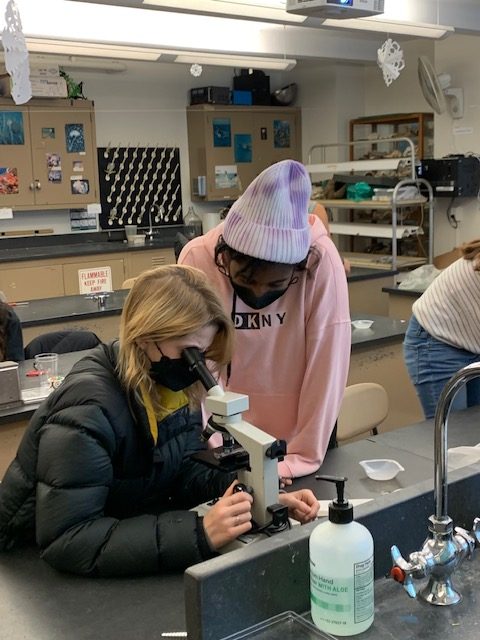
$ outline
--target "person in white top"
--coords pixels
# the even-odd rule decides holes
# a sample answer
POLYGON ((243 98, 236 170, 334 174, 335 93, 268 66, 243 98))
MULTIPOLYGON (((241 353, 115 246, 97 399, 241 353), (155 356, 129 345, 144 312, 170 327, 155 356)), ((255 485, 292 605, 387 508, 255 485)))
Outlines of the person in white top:
MULTIPOLYGON (((432 418, 442 390, 452 375, 464 366, 480 360, 480 238, 461 246, 462 257, 443 270, 413 305, 412 314, 404 341, 404 357, 406 366, 422 406, 426 418, 432 418)), ((451 408, 457 410, 480 404, 480 379, 473 379, 458 391, 451 408)))

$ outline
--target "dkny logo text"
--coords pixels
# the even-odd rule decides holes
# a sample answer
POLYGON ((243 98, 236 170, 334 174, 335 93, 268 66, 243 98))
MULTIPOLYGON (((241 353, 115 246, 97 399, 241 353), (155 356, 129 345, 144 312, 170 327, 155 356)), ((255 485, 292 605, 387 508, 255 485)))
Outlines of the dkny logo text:
POLYGON ((243 330, 258 330, 265 327, 279 326, 283 325, 286 313, 280 314, 265 314, 257 312, 240 313, 236 312, 233 319, 235 328, 243 330))

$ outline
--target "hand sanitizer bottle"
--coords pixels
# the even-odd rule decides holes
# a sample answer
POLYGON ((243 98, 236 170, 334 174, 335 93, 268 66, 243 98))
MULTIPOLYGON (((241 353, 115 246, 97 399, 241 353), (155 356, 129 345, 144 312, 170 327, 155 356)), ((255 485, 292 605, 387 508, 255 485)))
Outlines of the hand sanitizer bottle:
POLYGON ((329 504, 329 519, 319 524, 312 532, 309 543, 310 557, 310 576, 311 614, 314 624, 322 631, 338 636, 349 636, 359 634, 371 626, 374 616, 373 538, 367 528, 353 520, 353 507, 344 497, 344 486, 347 478, 317 475, 317 479, 335 482, 338 497, 329 504))

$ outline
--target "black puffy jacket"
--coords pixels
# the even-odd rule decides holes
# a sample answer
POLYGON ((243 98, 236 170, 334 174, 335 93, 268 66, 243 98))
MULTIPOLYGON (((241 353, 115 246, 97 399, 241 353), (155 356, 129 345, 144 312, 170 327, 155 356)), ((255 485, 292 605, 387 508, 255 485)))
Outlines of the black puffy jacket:
POLYGON ((117 342, 101 345, 77 363, 61 385, 35 413, 24 436, 16 456, 0 485, 0 551, 36 538, 44 559, 56 569, 82 574, 107 576, 149 573, 182 568, 211 557, 201 519, 189 508, 223 493, 231 478, 208 469, 203 465, 190 459, 191 453, 202 448, 198 434, 201 426, 200 413, 190 413, 186 407, 175 412, 159 424, 157 447, 153 442, 145 409, 124 391, 115 372, 117 342))

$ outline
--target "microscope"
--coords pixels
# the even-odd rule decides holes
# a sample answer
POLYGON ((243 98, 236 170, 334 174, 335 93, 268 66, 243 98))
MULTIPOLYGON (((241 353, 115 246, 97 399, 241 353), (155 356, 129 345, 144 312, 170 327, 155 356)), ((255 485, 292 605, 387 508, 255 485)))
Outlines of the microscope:
MULTIPOLYGON (((195 347, 183 349, 182 356, 197 375, 207 392, 205 407, 212 415, 202 433, 204 441, 208 440, 213 433, 221 432, 223 444, 216 448, 195 453, 192 457, 213 468, 227 472, 236 472, 241 490, 247 490, 253 497, 252 513, 253 523, 251 534, 264 531, 282 530, 289 526, 288 508, 278 503, 279 482, 278 463, 286 455, 286 442, 275 438, 242 419, 242 412, 249 409, 249 396, 222 390, 206 366, 203 356, 195 347)), ((250 541, 251 535, 247 534, 246 538, 250 541)))

